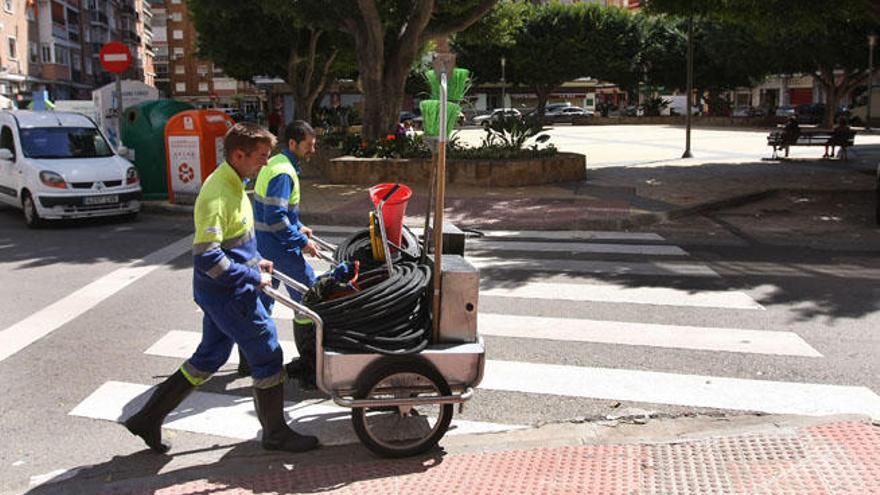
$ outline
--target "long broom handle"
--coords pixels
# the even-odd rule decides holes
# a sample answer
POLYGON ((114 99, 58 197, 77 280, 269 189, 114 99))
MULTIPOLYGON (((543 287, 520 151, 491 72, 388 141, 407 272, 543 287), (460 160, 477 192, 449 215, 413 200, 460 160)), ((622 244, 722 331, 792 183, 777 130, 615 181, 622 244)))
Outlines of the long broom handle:
POLYGON ((432 206, 434 199, 436 167, 436 152, 432 153, 431 166, 429 185, 429 196, 427 204, 423 233, 423 243, 420 261, 421 264, 425 264, 427 260, 427 256, 429 243, 429 237, 428 233, 430 225, 432 206))
POLYGON ((441 281, 442 275, 443 231, 445 191, 445 184, 447 113, 447 74, 445 70, 440 73, 440 128, 438 134, 438 141, 436 191, 434 214, 434 285, 432 322, 433 342, 439 342, 441 299, 441 281))

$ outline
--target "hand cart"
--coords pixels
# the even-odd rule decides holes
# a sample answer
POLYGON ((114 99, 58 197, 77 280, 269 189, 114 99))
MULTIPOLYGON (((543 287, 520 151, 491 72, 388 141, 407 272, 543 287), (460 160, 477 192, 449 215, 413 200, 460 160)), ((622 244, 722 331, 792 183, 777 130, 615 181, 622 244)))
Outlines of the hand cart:
MULTIPOLYGON (((376 454, 387 457, 406 457, 424 452, 435 446, 448 430, 454 411, 454 405, 470 400, 474 389, 482 379, 485 363, 485 349, 483 341, 478 335, 472 343, 445 343, 433 344, 420 353, 402 356, 390 356, 377 353, 341 354, 323 347, 324 326, 321 317, 306 306, 291 299, 283 290, 266 287, 264 292, 278 302, 290 308, 299 315, 310 318, 315 324, 316 368, 316 385, 338 405, 352 409, 352 422, 359 439, 376 454)), ((306 286, 279 271, 273 271, 273 278, 303 294, 308 290, 306 286)), ((325 249, 334 247, 323 241, 317 240, 318 245, 325 249)))

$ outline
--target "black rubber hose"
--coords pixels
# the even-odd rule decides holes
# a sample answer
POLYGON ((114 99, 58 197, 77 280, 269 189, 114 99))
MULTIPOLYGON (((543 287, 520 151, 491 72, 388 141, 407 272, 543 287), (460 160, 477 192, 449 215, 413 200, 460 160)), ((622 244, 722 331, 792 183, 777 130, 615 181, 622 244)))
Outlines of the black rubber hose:
POLYGON ((358 284, 361 290, 335 299, 324 299, 317 284, 304 297, 303 301, 322 318, 324 325, 324 344, 328 349, 345 353, 377 353, 395 355, 416 353, 426 348, 430 340, 430 302, 427 289, 431 278, 431 269, 426 265, 420 265, 413 262, 401 262, 393 265, 393 274, 389 277, 386 267, 367 271, 360 274, 358 284))
MULTIPOLYGON (((338 245, 333 258, 339 261, 359 261, 363 270, 369 270, 384 266, 384 262, 373 259, 369 228, 358 232, 338 245)), ((393 250, 392 262, 396 263, 404 261, 418 261, 421 251, 417 237, 409 229, 404 227, 402 231, 401 247, 402 251, 393 250)))

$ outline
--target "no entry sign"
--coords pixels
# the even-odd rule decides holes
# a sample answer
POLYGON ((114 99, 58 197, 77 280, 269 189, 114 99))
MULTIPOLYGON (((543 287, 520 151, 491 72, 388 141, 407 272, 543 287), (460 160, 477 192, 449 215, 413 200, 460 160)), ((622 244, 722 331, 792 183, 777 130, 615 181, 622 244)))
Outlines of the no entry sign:
POLYGON ((132 56, 130 51, 127 46, 119 42, 109 42, 102 47, 99 54, 102 67, 109 72, 118 73, 124 72, 132 64, 132 56))

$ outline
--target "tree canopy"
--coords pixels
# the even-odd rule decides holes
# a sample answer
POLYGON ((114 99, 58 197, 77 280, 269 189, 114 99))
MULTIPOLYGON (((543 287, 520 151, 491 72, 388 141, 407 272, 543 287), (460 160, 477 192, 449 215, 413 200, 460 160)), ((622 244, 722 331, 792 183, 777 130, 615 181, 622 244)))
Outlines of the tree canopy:
POLYGON ((487 82, 500 79, 500 56, 505 56, 508 61, 506 75, 508 81, 534 90, 538 99, 537 111, 542 115, 548 97, 553 90, 564 82, 583 77, 615 81, 623 87, 637 82, 635 63, 640 46, 640 38, 637 26, 631 15, 621 9, 600 7, 595 5, 554 3, 538 5, 515 2, 503 2, 486 17, 456 38, 455 47, 460 56, 459 65, 473 70, 476 78, 487 82))
POLYGON ((295 102, 296 118, 309 119, 314 102, 322 95, 327 84, 335 78, 354 75, 356 65, 352 56, 353 46, 348 38, 321 25, 307 24, 303 16, 291 3, 274 0, 251 0, 244 2, 233 0, 189 0, 189 7, 193 15, 193 22, 199 34, 198 49, 201 55, 211 60, 233 78, 249 81, 257 76, 279 77, 292 88, 295 102))

